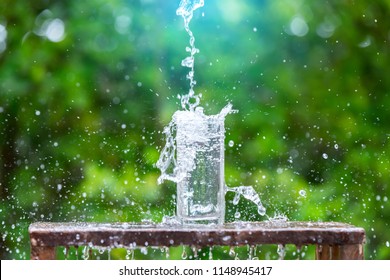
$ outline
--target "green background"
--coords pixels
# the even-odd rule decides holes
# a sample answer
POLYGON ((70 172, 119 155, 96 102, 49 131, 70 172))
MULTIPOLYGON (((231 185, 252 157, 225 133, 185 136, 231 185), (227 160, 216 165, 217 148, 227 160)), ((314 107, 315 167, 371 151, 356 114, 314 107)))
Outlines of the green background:
MULTIPOLYGON (((156 184, 159 173, 155 165, 164 142, 162 131, 181 104, 177 96, 188 92, 187 69, 180 66, 189 39, 183 27, 183 20, 174 13, 180 1, 134 0, 43 1, 1 0, 0 8, 0 259, 29 259, 28 224, 38 221, 88 221, 105 222, 150 220, 158 223, 164 215, 173 215, 175 211, 175 185, 171 183, 156 184), (55 22, 60 23, 54 31, 60 32, 59 25, 66 29, 62 37, 54 39, 48 27, 55 22)), ((336 0, 320 1, 298 0, 232 0, 218 1, 206 0, 204 7, 196 11, 191 24, 200 53, 196 56, 195 77, 198 83, 195 90, 203 95, 201 103, 207 114, 215 114, 230 101, 239 112, 226 118, 225 176, 228 186, 253 185, 260 195, 269 216, 285 215, 291 220, 330 221, 346 222, 365 228, 367 234, 366 259, 390 259, 389 203, 390 161, 390 20, 390 0, 336 0)), ((236 211, 241 213, 240 220, 264 220, 252 205, 242 200, 238 206, 233 205, 228 194, 226 221, 234 221, 236 211)), ((214 258, 229 258, 224 248, 217 248, 214 258)), ((163 258, 157 253, 143 254, 136 252, 138 258, 163 258)), ((265 249, 258 255, 263 258, 275 258, 265 249)), ((180 257, 181 248, 172 250, 171 258, 180 257)), ((111 258, 122 258, 126 252, 111 253, 111 258)), ((309 248, 303 258, 312 256, 309 248)), ((276 247, 268 249, 276 254, 276 247)))

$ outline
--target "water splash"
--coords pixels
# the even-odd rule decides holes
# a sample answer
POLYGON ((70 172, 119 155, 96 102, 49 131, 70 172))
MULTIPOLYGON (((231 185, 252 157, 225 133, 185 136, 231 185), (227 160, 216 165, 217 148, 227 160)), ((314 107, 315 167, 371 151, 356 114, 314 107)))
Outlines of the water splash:
MULTIPOLYGON (((185 29, 190 37, 190 46, 185 49, 190 54, 181 61, 182 66, 190 68, 187 78, 190 82, 190 88, 188 94, 181 97, 181 105, 184 110, 175 112, 170 123, 164 130, 166 141, 156 165, 162 171, 157 183, 161 184, 165 179, 177 183, 177 208, 178 220, 185 216, 194 222, 196 218, 202 219, 208 217, 209 223, 222 223, 224 218, 225 204, 224 197, 227 191, 236 192, 234 204, 238 203, 240 195, 257 204, 259 215, 265 216, 266 210, 253 187, 245 186, 230 188, 224 185, 223 172, 224 155, 223 150, 225 133, 224 120, 227 115, 236 112, 230 103, 224 107, 219 114, 208 116, 204 114, 202 107, 198 107, 200 100, 201 94, 196 95, 194 89, 196 82, 194 78, 195 55, 200 51, 195 46, 195 37, 189 27, 194 11, 204 5, 204 0, 182 0, 175 14, 183 17, 185 29)), ((166 220, 172 222, 171 218, 166 220)))
MULTIPOLYGON (((191 143, 204 142, 211 138, 220 137, 225 135, 213 135, 203 126, 210 120, 214 120, 223 122, 227 115, 237 111, 232 109, 232 105, 229 104, 223 108, 219 114, 209 116, 204 114, 202 107, 197 107, 195 111, 176 111, 173 116, 171 121, 167 127, 165 127, 163 132, 166 138, 166 142, 164 147, 161 152, 160 157, 156 164, 157 167, 161 170, 161 174, 158 179, 158 183, 161 184, 164 180, 168 180, 177 183, 183 180, 195 167, 195 163, 196 151, 189 146, 182 150, 184 153, 183 159, 179 164, 176 159, 177 143, 186 138, 191 138, 191 143), (177 122, 187 122, 191 124, 184 133, 177 135, 177 122)), ((224 134, 224 130, 218 132, 224 134)))
POLYGON ((161 171, 161 175, 158 180, 159 184, 166 179, 177 183, 177 217, 183 223, 223 223, 225 207, 224 197, 225 193, 225 188, 223 176, 224 160, 224 140, 225 136, 224 121, 226 115, 233 112, 232 105, 228 104, 218 115, 204 115, 202 107, 198 107, 193 111, 179 111, 175 112, 170 123, 165 130, 166 138, 166 144, 162 151, 159 159, 156 165, 161 171))
POLYGON ((181 61, 182 66, 190 68, 187 78, 190 82, 190 86, 189 93, 181 97, 181 104, 183 109, 192 111, 199 105, 200 101, 200 95, 196 95, 194 89, 195 84, 196 86, 196 80, 194 79, 195 69, 195 54, 199 53, 199 49, 195 48, 195 37, 193 33, 189 28, 189 24, 193 16, 193 12, 197 9, 204 6, 204 0, 181 0, 179 7, 176 11, 176 14, 183 17, 184 21, 184 25, 185 29, 190 37, 189 44, 190 42, 190 46, 185 49, 190 55, 181 61))
POLYGON ((175 156, 176 152, 176 142, 175 138, 176 130, 176 120, 174 116, 171 121, 167 127, 165 127, 163 132, 165 135, 166 142, 164 147, 161 152, 159 159, 156 164, 156 167, 160 169, 161 173, 158 179, 158 184, 161 184, 165 180, 169 180, 177 183, 177 172, 178 174, 177 164, 175 156), (170 168, 174 169, 170 172, 170 168))
POLYGON ((266 214, 266 209, 263 205, 259 196, 252 186, 238 186, 240 187, 235 187, 231 188, 227 187, 227 191, 234 192, 235 196, 233 200, 233 204, 236 205, 238 204, 241 196, 252 202, 257 205, 257 210, 260 215, 263 216, 266 214))
POLYGON ((270 223, 282 225, 282 224, 286 224, 286 221, 287 223, 289 219, 288 218, 285 214, 280 213, 276 212, 273 217, 268 217, 268 220, 270 223))
MULTIPOLYGON (((202 107, 198 107, 193 111, 179 111, 175 112, 170 123, 164 130, 166 141, 156 165, 161 170, 161 174, 158 180, 159 185, 166 180, 172 181, 178 185, 178 196, 177 198, 178 210, 182 211, 191 217, 199 217, 203 215, 214 216, 212 215, 221 216, 224 211, 224 204, 219 207, 210 197, 217 194, 220 177, 218 171, 214 174, 209 170, 216 170, 214 163, 220 164, 221 159, 219 153, 220 147, 223 147, 223 142, 225 131, 223 127, 224 120, 227 115, 234 112, 231 104, 227 104, 218 115, 205 115, 202 107), (203 191, 202 197, 209 192, 210 203, 202 199, 194 194, 194 189, 187 186, 197 184, 208 186, 203 191), (209 178, 209 182, 202 183, 197 181, 200 177, 194 176, 193 171, 203 166, 205 176, 209 178), (181 206, 187 207, 182 210, 181 206), (208 166, 208 162, 213 165, 208 166)), ((242 186, 230 188, 224 185, 223 196, 227 192, 233 192, 236 194, 233 201, 233 205, 237 205, 241 196, 257 205, 257 212, 262 216, 266 216, 266 209, 263 205, 259 196, 252 186, 242 186)))

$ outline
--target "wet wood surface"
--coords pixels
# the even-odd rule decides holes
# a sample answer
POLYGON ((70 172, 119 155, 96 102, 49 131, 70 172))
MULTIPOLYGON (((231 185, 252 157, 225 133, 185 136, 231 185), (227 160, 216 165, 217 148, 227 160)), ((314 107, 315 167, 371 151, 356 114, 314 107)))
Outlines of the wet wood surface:
POLYGON ((365 229, 342 223, 318 222, 260 222, 252 223, 242 222, 227 224, 220 226, 189 226, 154 224, 124 223, 35 223, 30 225, 29 229, 31 245, 31 255, 33 259, 52 258, 53 248, 59 246, 121 247, 132 248, 149 246, 166 247, 184 245, 203 247, 210 246, 231 246, 273 244, 294 244, 299 246, 313 244, 317 245, 316 259, 363 259, 363 245, 365 241, 365 229))

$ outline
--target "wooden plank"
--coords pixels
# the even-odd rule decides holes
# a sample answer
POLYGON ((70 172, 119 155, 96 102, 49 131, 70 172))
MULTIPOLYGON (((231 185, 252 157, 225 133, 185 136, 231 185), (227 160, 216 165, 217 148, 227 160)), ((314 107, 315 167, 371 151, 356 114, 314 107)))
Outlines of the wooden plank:
POLYGON ((37 246, 31 246, 31 259, 34 260, 55 260, 56 258, 55 247, 37 246))
POLYGON ((340 245, 340 259, 349 260, 362 260, 364 259, 363 244, 349 244, 347 245, 340 245))
POLYGON ((355 244, 339 245, 335 245, 326 244, 322 245, 317 245, 316 252, 316 259, 319 260, 363 260, 364 258, 363 248, 363 244, 355 244))
POLYGON ((321 244, 316 246, 316 259, 319 260, 332 260, 339 259, 338 254, 338 245, 325 244, 321 244))
POLYGON ((317 244, 331 244, 335 245, 360 244, 365 243, 365 233, 364 229, 341 223, 284 222, 276 223, 267 222, 245 223, 241 222, 217 226, 204 226, 188 227, 157 224, 113 223, 33 223, 29 229, 31 240, 38 246, 54 247, 59 246, 80 246, 87 245, 92 246, 115 247, 160 246, 170 246, 187 245, 200 247, 205 246, 222 245, 233 246, 267 244, 294 244, 298 245, 317 244))

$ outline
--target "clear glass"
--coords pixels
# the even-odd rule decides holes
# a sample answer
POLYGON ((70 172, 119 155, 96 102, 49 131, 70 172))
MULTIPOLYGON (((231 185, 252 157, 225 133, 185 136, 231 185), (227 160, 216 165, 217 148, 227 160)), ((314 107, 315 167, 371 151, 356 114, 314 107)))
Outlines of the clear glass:
POLYGON ((177 126, 176 138, 177 150, 177 166, 185 168, 179 172, 183 174, 177 184, 177 218, 183 224, 223 224, 225 213, 225 194, 224 169, 224 139, 225 135, 224 122, 224 118, 216 118, 212 116, 199 115, 189 112, 183 112, 183 116, 176 118, 177 126))

